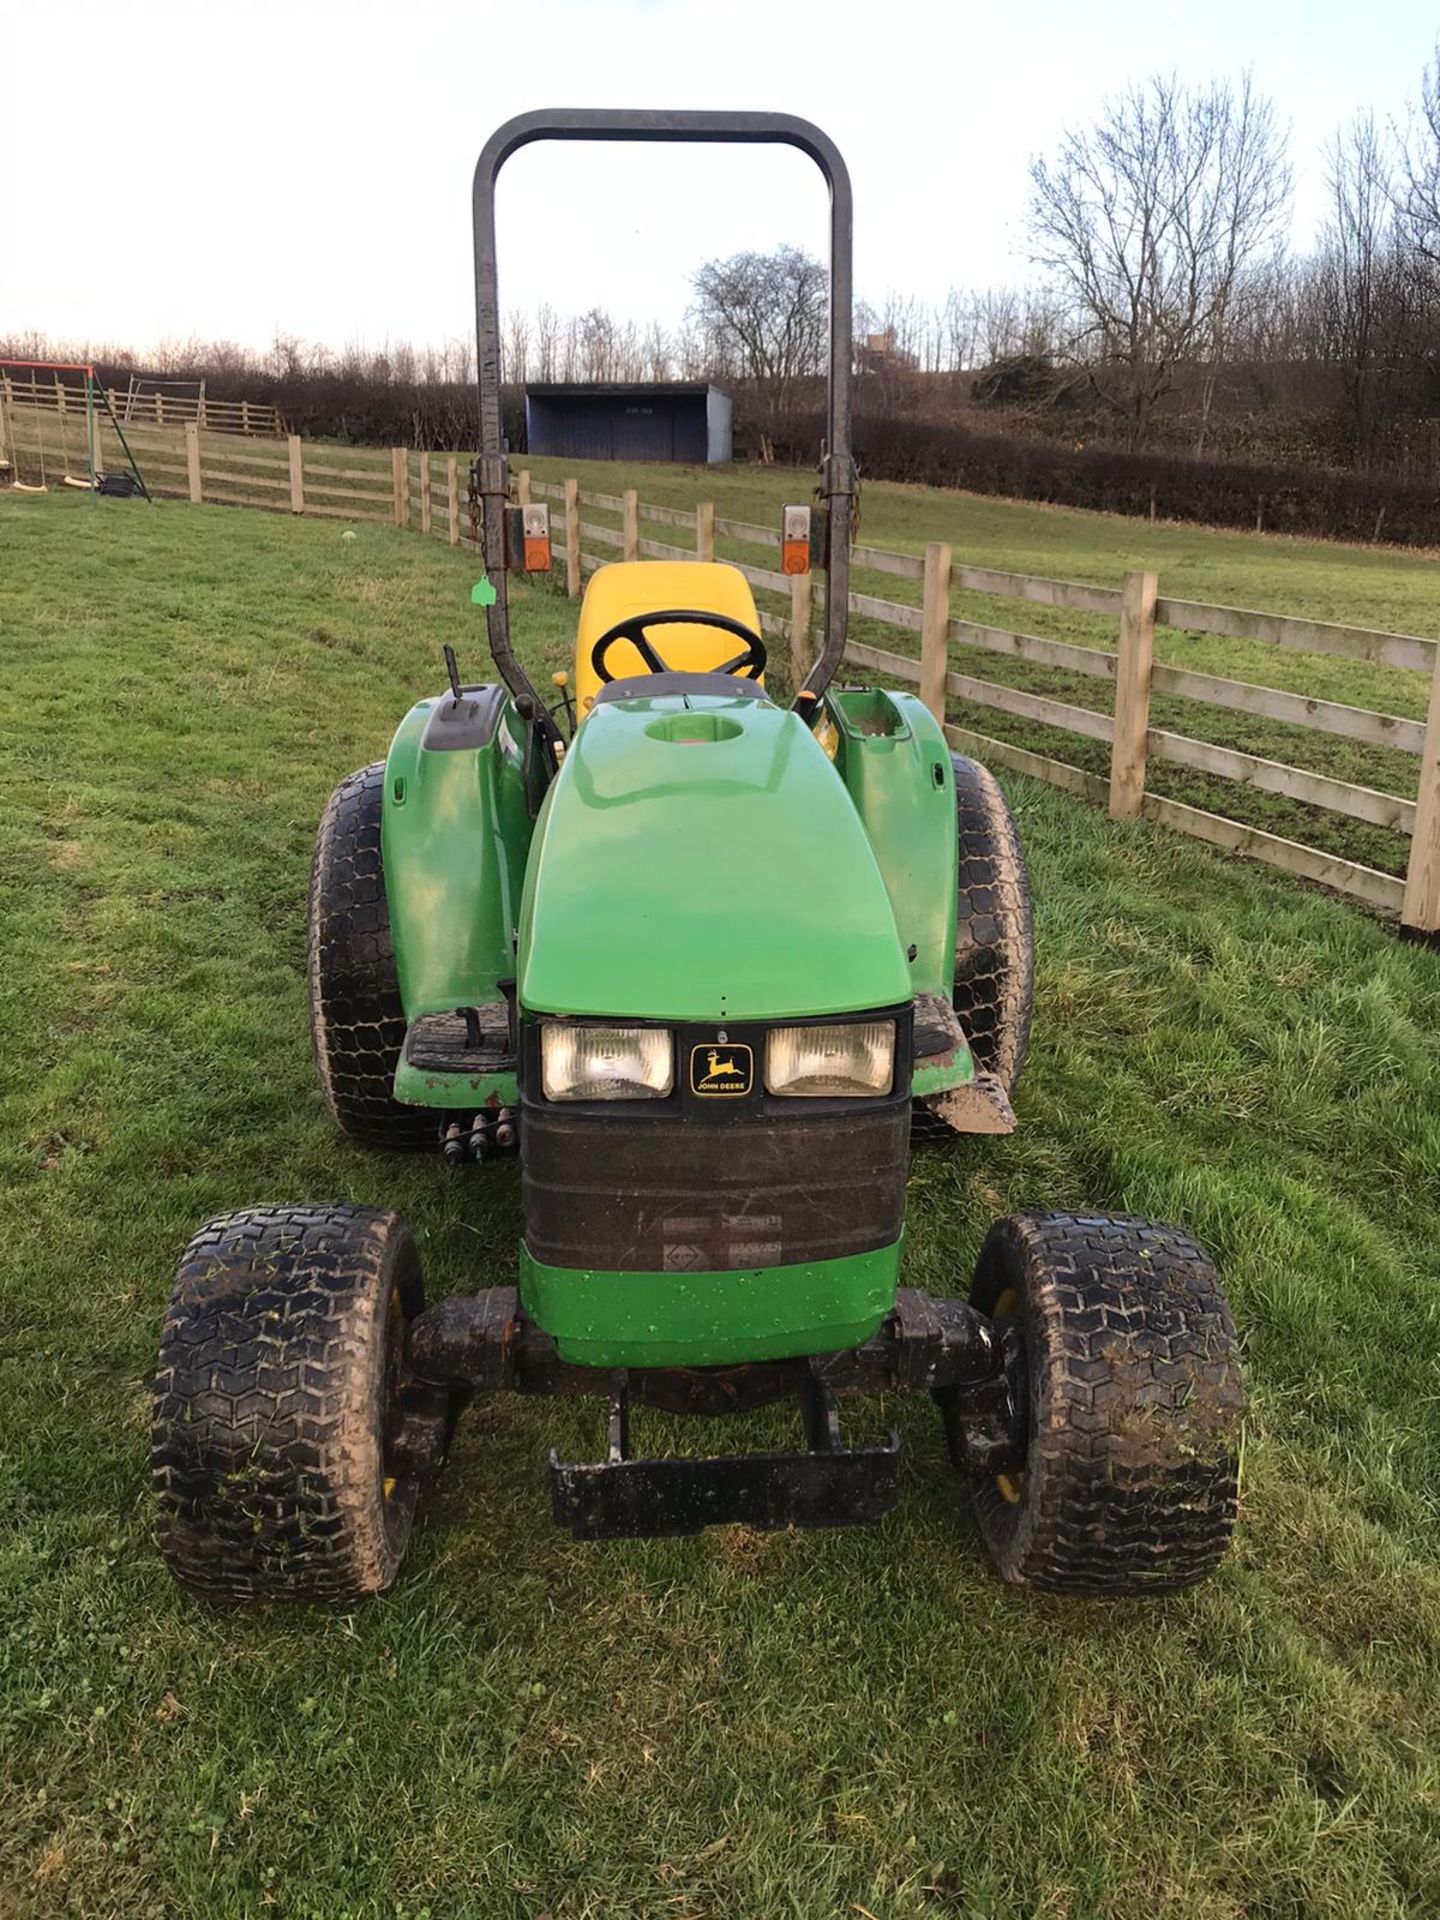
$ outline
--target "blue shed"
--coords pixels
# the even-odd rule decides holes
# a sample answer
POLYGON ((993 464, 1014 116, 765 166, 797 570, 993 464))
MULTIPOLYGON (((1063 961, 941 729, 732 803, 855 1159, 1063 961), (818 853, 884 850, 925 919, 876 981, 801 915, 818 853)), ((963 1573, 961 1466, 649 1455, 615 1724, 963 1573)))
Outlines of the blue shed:
POLYGON ((529 453, 592 460, 702 464, 728 462, 732 456, 732 409, 730 397, 709 382, 533 384, 525 388, 527 445, 529 453))

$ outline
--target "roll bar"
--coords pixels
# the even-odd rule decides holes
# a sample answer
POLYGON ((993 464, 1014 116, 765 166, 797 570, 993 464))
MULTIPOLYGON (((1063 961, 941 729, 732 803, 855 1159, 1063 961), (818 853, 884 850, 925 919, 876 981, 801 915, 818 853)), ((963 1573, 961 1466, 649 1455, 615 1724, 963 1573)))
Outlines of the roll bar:
POLYGON ((827 510, 825 636, 823 648, 795 699, 812 717, 844 656, 848 612, 850 543, 854 481, 850 441, 851 411, 853 269, 852 258, 853 206, 848 170, 835 144, 814 124, 786 113, 578 109, 533 111, 508 120, 489 137, 476 165, 473 190, 480 437, 475 479, 483 510, 483 558, 497 594, 486 615, 491 654, 522 715, 544 729, 552 730, 546 705, 510 649, 504 516, 510 484, 501 420, 501 368, 495 221, 495 185, 502 166, 521 147, 540 140, 658 141, 699 143, 788 144, 810 155, 826 179, 830 196, 829 357, 827 389, 827 432, 819 489, 827 510))

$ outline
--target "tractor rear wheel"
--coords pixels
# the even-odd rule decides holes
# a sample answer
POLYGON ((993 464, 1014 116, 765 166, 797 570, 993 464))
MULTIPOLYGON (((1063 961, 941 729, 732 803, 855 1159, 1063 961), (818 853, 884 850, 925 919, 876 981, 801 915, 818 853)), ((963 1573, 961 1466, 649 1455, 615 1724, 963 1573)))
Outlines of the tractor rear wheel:
POLYGON ((1001 1578, 1049 1590, 1114 1596, 1186 1587, 1209 1575, 1226 1551, 1236 1515, 1239 1446, 1244 1409, 1237 1340, 1220 1279, 1205 1252, 1179 1231, 1130 1218, 1047 1213, 1006 1217, 992 1227, 980 1252, 970 1303, 995 1321, 1017 1328, 1023 1347, 1023 1454, 1009 1471, 971 1475, 978 1526, 1001 1578))
MULTIPOLYGON (((1027 1053, 1033 997, 1032 914, 1027 870, 1018 829, 999 785, 986 767, 959 754, 952 754, 957 814, 957 908, 952 1001, 969 1042, 977 1073, 993 1075, 1008 1096, 1013 1092, 1027 1053)), ((957 1137, 943 1119, 918 1100, 912 1108, 912 1143, 920 1147, 944 1144, 957 1137)))
POLYGON ((381 839, 384 763, 376 763, 353 774, 334 791, 322 815, 314 849, 308 906, 308 979, 312 1049, 321 1089, 334 1118, 346 1133, 370 1145, 393 1150, 416 1150, 437 1145, 437 1124, 432 1112, 396 1102, 391 1089, 406 1035, 406 1018, 399 988, 384 881, 381 839))
POLYGON ((313 1600, 345 1605, 387 1588, 396 1575, 410 1533, 423 1471, 442 1453, 450 1409, 445 1391, 414 1380, 405 1363, 405 1328, 424 1303, 418 1254, 406 1223, 395 1213, 337 1206, 255 1208, 224 1216, 203 1226, 185 1250, 164 1324, 154 1391, 151 1460, 158 1543, 172 1574, 184 1586, 211 1598, 313 1600))
POLYGON ((993 775, 980 763, 952 753, 956 794, 958 882, 953 1002, 968 1039, 978 1072, 993 1074, 1009 1094, 1017 1083, 1028 1046, 1033 992, 1032 916, 1027 869, 1019 834, 1008 805, 993 775))

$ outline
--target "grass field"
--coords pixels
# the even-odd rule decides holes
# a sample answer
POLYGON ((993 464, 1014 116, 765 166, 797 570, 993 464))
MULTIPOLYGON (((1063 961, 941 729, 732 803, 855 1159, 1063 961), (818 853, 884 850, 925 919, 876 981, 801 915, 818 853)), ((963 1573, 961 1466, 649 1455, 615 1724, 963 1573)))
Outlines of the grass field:
MULTIPOLYGON (((401 533, 243 512, 0 496, 0 1249, 0 1912, 8 1919, 540 1920, 1156 1920, 1428 1920, 1440 1911, 1440 1039, 1440 960, 1339 904, 1150 828, 1120 828, 1054 790, 1008 782, 1032 857, 1040 960, 1035 1041, 1015 1136, 917 1161, 908 1217, 910 1275, 936 1292, 960 1290, 988 1219, 1029 1204, 1098 1205, 1186 1221, 1221 1259, 1245 1340, 1252 1401, 1237 1552, 1207 1588, 1150 1604, 1061 1603, 994 1584, 927 1403, 869 1405, 857 1426, 896 1420, 905 1442, 903 1506, 877 1532, 576 1547, 546 1518, 545 1453, 599 1447, 599 1409, 500 1402, 471 1412, 394 1593, 353 1616, 211 1610, 176 1593, 152 1551, 144 1478, 148 1374, 175 1255, 199 1219, 259 1199, 345 1198, 402 1207, 418 1231, 433 1292, 508 1276, 519 1216, 513 1168, 450 1178, 438 1165, 366 1155, 335 1135, 312 1084, 303 1003, 303 897, 312 830, 329 787, 383 750, 403 706, 439 683, 442 640, 479 665, 472 559, 401 533)), ((1208 570, 1166 584, 1304 610, 1297 549, 1133 528, 1136 555, 1162 534, 1208 570)), ((1332 554, 1325 612, 1354 618, 1367 579, 1377 620, 1418 629, 1423 562, 1332 554)), ((559 663, 570 610, 554 596, 519 594, 519 639, 532 664, 559 663)), ((1110 578, 1112 528, 1097 522, 1094 553, 985 549, 990 561, 1110 578)), ((867 534, 890 540, 873 487, 867 534)))
MULTIPOLYGON (((859 540, 884 549, 919 554, 930 539, 951 542, 958 562, 1118 588, 1126 569, 1156 570, 1163 595, 1429 637, 1440 637, 1434 554, 1251 536, 1035 505, 938 489, 873 482, 862 484, 859 540)), ((1425 716, 1428 687, 1420 673, 1162 628, 1156 634, 1156 659, 1166 663, 1413 718, 1425 716)), ((1410 755, 1174 697, 1156 696, 1151 724, 1413 799, 1418 765, 1410 755)), ((1409 841, 1395 832, 1230 781, 1154 761, 1146 781, 1153 791, 1402 875, 1409 841)), ((641 467, 536 459, 535 475, 553 481, 572 471, 594 491, 612 494, 633 484, 646 502, 691 508, 699 498, 714 498, 719 515, 777 527, 783 501, 808 498, 814 477, 776 469, 641 467)), ((957 590, 952 607, 959 618, 1103 649, 1115 647, 1115 620, 957 590)), ((953 645, 953 669, 1109 713, 1114 688, 1092 677, 953 645)), ((1107 776, 1109 747, 1086 737, 952 700, 951 718, 962 725, 1107 776)), ((889 600, 920 602, 920 583, 859 569, 855 589, 889 600)), ((900 654, 918 654, 918 635, 857 618, 854 636, 900 654)), ((774 555, 721 540, 720 555, 774 567, 774 555)), ((642 524, 645 535, 685 545, 685 533, 642 524)), ((617 516, 586 508, 585 519, 616 525, 617 516)))

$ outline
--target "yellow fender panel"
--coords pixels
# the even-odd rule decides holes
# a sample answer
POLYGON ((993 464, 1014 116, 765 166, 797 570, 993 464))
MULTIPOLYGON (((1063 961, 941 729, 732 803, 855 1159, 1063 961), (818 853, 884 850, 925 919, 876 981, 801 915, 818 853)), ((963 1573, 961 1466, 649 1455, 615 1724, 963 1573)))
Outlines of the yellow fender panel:
MULTIPOLYGON (((621 621, 638 614, 691 608, 726 615, 759 633, 759 621, 750 585, 738 569, 723 562, 619 562, 601 567, 591 577, 584 594, 578 627, 575 688, 578 715, 584 717, 602 683, 591 665, 592 650, 600 636, 621 621)), ((682 624, 658 629, 653 639, 660 656, 677 671, 711 671, 739 652, 743 643, 720 630, 682 624)), ((606 668, 615 679, 648 671, 631 642, 619 641, 610 650, 606 668)))

